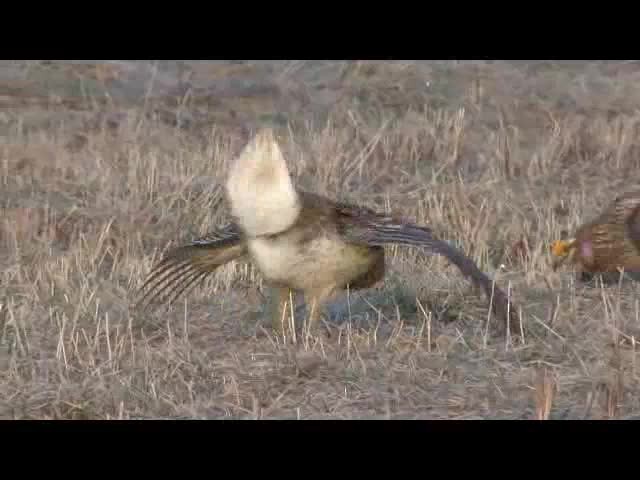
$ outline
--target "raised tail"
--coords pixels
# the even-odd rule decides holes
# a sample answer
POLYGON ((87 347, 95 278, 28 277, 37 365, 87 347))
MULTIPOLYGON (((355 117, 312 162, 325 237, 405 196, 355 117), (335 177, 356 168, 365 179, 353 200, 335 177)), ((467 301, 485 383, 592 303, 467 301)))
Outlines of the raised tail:
POLYGON ((246 253, 246 245, 238 229, 233 223, 220 230, 209 234, 186 245, 175 248, 168 252, 160 262, 154 266, 140 290, 137 305, 141 307, 146 306, 154 300, 159 300, 163 303, 171 303, 222 265, 239 258, 246 253))

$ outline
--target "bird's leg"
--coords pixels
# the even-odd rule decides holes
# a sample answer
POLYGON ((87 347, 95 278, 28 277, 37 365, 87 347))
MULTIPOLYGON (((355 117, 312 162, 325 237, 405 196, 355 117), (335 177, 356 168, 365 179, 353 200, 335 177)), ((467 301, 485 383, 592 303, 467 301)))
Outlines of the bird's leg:
POLYGON ((308 312, 306 321, 303 327, 303 338, 307 339, 321 315, 325 303, 335 291, 335 287, 333 285, 328 287, 314 289, 304 292, 305 300, 307 304, 307 308, 308 312))
POLYGON ((271 296, 268 308, 272 323, 272 327, 275 333, 283 337, 288 333, 294 333, 295 327, 294 319, 292 313, 294 309, 293 305, 294 299, 294 292, 290 289, 286 287, 273 287, 271 296), (293 330, 290 328, 293 326, 293 330))

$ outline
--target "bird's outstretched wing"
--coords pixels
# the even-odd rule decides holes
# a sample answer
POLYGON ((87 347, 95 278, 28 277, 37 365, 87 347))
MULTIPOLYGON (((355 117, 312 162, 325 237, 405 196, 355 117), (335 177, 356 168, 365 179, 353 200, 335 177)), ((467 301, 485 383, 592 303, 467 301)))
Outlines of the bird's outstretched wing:
POLYGON ((137 304, 141 306, 147 305, 156 298, 166 302, 171 303, 201 280, 216 270, 219 266, 241 257, 247 252, 245 243, 240 230, 235 224, 231 223, 223 228, 208 234, 185 245, 170 250, 158 264, 154 266, 139 292, 140 299, 137 304))
POLYGON ((511 332, 518 333, 520 328, 515 309, 508 299, 507 295, 484 273, 479 269, 475 262, 462 252, 443 240, 437 239, 429 228, 406 223, 396 218, 374 214, 370 211, 343 205, 339 209, 339 218, 340 232, 346 241, 358 244, 374 246, 382 246, 390 244, 424 247, 430 252, 442 255, 452 263, 466 276, 470 278, 483 289, 488 298, 492 300, 492 305, 495 313, 504 321, 509 321, 511 332))

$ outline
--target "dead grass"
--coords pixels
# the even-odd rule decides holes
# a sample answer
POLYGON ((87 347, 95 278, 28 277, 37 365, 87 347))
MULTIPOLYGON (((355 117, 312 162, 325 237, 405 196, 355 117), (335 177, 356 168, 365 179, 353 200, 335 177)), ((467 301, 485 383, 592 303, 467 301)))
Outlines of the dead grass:
MULTIPOLYGON (((443 237, 459 245, 512 294, 521 311, 525 339, 516 344, 488 333, 486 301, 443 259, 405 248, 389 248, 389 275, 385 283, 370 291, 338 297, 328 310, 325 324, 333 333, 284 345, 272 336, 260 314, 264 300, 260 275, 247 264, 229 264, 171 308, 142 316, 130 309, 136 289, 166 248, 223 224, 228 218, 219 187, 228 166, 246 139, 246 129, 213 121, 180 129, 148 114, 149 104, 109 112, 94 106, 77 113, 79 121, 60 121, 59 108, 22 103, 18 92, 2 118, 6 141, 0 147, 0 418, 452 418, 562 419, 638 417, 640 408, 637 340, 640 336, 640 309, 636 284, 582 285, 568 272, 551 272, 548 254, 550 243, 599 211, 622 186, 635 186, 640 159, 638 68, 625 64, 514 66, 499 62, 435 65, 360 63, 344 66, 322 86, 334 98, 330 109, 312 94, 318 85, 295 79, 305 65, 296 63, 270 81, 280 89, 279 106, 295 91, 297 115, 288 111, 290 126, 280 128, 283 150, 301 187, 401 214, 431 227, 443 237)), ((80 69, 103 83, 119 81, 124 69, 80 69)), ((252 71, 235 67, 212 72, 212 78, 252 71)), ((237 103, 247 116, 247 96, 237 103)), ((228 109, 235 97, 226 96, 223 105, 228 109)))

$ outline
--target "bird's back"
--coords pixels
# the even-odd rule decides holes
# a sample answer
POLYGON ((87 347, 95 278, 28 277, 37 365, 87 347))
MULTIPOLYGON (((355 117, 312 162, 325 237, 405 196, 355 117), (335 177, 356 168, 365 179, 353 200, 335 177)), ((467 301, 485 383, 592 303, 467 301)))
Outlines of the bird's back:
POLYGON ((286 285, 292 288, 304 290, 317 288, 323 285, 334 285, 340 288, 353 281, 378 275, 370 274, 372 270, 378 270, 384 259, 384 252, 382 248, 357 245, 346 243, 339 230, 337 203, 319 195, 299 190, 301 209, 298 217, 291 227, 277 234, 248 239, 248 249, 264 276, 273 282, 286 285))
POLYGON ((585 270, 593 272, 612 272, 623 266, 626 270, 640 270, 640 252, 638 244, 630 234, 628 221, 630 217, 640 206, 640 195, 636 192, 629 192, 617 197, 598 217, 579 228, 575 235, 580 247, 577 253, 578 259, 585 270))

